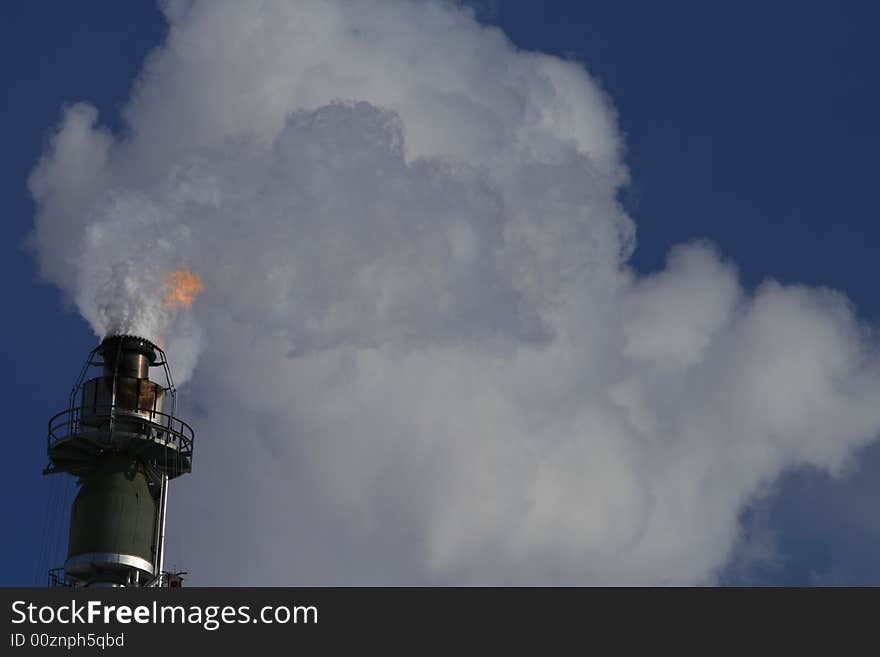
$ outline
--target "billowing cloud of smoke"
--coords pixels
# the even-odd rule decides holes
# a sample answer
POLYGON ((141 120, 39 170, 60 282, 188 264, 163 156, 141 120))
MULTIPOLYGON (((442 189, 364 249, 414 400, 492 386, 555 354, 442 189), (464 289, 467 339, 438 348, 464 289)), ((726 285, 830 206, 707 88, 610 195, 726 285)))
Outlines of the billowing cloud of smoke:
POLYGON ((164 7, 171 27, 166 42, 150 56, 125 111, 128 132, 118 137, 100 127, 95 109, 85 103, 70 107, 30 183, 38 207, 33 240, 44 275, 71 295, 98 335, 121 330, 166 337, 177 374, 189 378, 184 403, 199 430, 194 476, 176 482, 170 547, 202 583, 681 583, 710 581, 730 558, 738 537, 738 513, 786 468, 809 465, 837 472, 880 430, 880 363, 875 343, 841 294, 768 282, 752 293, 740 288, 735 270, 711 246, 695 243, 674 248, 664 271, 642 278, 625 266, 634 244, 634 226, 615 200, 626 175, 612 106, 579 64, 515 49, 498 30, 479 25, 461 7, 439 2, 301 0, 297 2, 173 2, 164 7), (201 276, 206 287, 190 311, 163 315, 156 291, 164 275, 183 261, 201 276))

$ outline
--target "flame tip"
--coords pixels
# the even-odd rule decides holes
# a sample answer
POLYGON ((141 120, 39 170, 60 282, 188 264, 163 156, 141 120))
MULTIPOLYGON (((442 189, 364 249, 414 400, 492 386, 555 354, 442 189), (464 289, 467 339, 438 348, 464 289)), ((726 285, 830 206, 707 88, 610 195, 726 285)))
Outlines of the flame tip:
POLYGON ((174 310, 182 308, 190 308, 196 296, 203 288, 203 283, 200 277, 190 269, 182 268, 171 272, 166 279, 164 287, 165 291, 162 301, 163 307, 168 310, 174 310))

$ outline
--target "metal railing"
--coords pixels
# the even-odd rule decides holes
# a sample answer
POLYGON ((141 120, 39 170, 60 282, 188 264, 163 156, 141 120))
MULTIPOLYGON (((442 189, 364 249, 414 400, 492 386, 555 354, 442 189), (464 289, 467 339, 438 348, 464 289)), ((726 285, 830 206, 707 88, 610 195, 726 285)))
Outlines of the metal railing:
POLYGON ((78 439, 81 448, 110 449, 120 447, 123 442, 130 447, 136 440, 142 440, 162 448, 159 465, 170 466, 179 474, 188 470, 193 451, 194 431, 187 423, 173 415, 150 409, 124 409, 114 405, 92 405, 69 408, 53 416, 48 423, 47 448, 51 456, 53 449, 78 439))
POLYGON ((75 585, 67 579, 64 568, 62 566, 48 570, 48 581, 47 583, 49 588, 58 588, 62 587, 67 588, 75 585))

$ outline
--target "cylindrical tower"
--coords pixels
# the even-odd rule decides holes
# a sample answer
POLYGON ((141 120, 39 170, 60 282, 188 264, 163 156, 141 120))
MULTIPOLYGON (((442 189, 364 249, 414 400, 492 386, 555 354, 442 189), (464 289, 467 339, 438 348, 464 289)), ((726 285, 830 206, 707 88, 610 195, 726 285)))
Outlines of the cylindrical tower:
POLYGON ((49 422, 48 443, 49 464, 44 473, 67 473, 78 477, 79 491, 72 505, 68 551, 62 578, 65 583, 77 586, 167 586, 167 574, 162 572, 168 480, 191 471, 194 433, 190 427, 175 416, 176 394, 163 350, 144 338, 121 335, 106 338, 90 355, 71 394, 69 408, 53 417, 49 422), (150 379, 151 370, 162 371, 165 382, 156 382, 150 379), (86 379, 92 366, 102 368, 100 376, 86 379))

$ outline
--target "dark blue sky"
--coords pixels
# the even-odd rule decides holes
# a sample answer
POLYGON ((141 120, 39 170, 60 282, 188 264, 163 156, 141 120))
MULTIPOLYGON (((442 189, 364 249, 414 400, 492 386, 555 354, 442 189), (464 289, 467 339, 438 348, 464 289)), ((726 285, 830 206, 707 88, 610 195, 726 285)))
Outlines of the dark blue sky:
MULTIPOLYGON (((749 288, 766 278, 834 287, 848 294, 864 320, 880 321, 880 303, 873 291, 878 275, 875 153, 880 152, 880 70, 880 42, 875 38, 880 9, 875 3, 652 1, 477 1, 483 20, 499 25, 517 45, 583 61, 614 100, 626 138, 633 183, 622 198, 638 224, 638 248, 632 263, 642 272, 660 268, 670 245, 697 237, 710 238, 738 267, 749 288)), ((2 350, 6 368, 2 384, 8 460, 3 486, 4 518, 9 537, 0 548, 0 584, 42 584, 42 560, 60 564, 66 536, 56 540, 50 556, 41 555, 47 501, 71 496, 72 483, 40 476, 45 462, 45 425, 50 416, 64 407, 69 390, 95 337, 53 288, 37 282, 34 263, 22 246, 33 216, 25 181, 63 104, 86 100, 98 106, 104 123, 121 130, 118 112, 147 52, 164 38, 164 21, 152 2, 81 1, 76 3, 31 0, 3 4, 0 40, 2 79, 0 178, 7 229, 0 265, 7 309, 2 350)), ((793 472, 743 516, 757 547, 771 544, 773 558, 756 564, 734 563, 721 578, 727 583, 796 584, 825 583, 880 584, 880 568, 874 556, 880 545, 880 526, 873 503, 880 491, 880 447, 866 449, 851 475, 836 481, 815 472, 793 472)))

